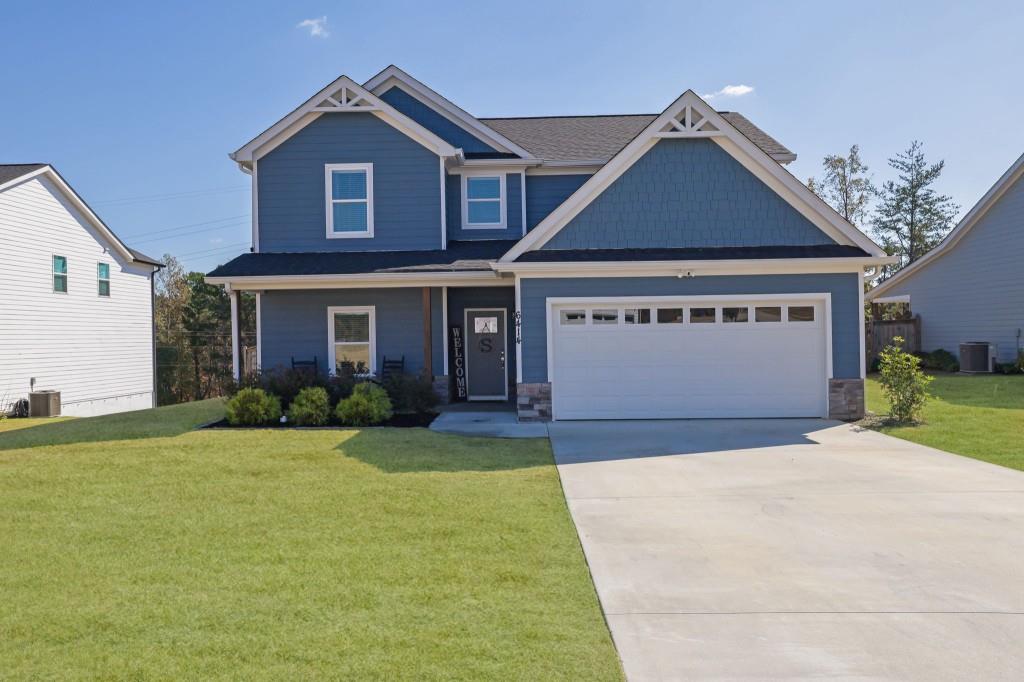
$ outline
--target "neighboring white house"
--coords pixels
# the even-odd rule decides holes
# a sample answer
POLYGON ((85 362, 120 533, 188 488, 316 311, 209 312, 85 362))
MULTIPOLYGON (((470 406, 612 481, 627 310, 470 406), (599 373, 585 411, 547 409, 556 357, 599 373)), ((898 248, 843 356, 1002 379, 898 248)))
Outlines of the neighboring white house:
POLYGON ((49 164, 0 165, 0 410, 5 411, 32 390, 60 390, 64 415, 88 416, 153 407, 155 403, 153 313, 153 276, 161 264, 131 249, 121 242, 49 164))
POLYGON ((999 362, 1013 362, 1024 347, 1024 155, 1022 155, 964 217, 942 242, 924 256, 901 270, 867 294, 865 298, 876 303, 909 303, 912 312, 921 318, 922 351, 931 351, 942 348, 958 356, 960 343, 976 341, 997 344, 999 362))

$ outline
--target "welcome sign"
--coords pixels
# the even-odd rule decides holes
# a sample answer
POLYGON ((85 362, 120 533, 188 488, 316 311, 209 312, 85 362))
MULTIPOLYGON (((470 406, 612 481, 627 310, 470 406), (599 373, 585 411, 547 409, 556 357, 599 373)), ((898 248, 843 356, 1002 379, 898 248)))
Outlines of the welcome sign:
POLYGON ((467 390, 465 364, 463 331, 460 326, 451 326, 449 334, 453 367, 453 372, 455 392, 455 400, 466 400, 467 396, 467 390))

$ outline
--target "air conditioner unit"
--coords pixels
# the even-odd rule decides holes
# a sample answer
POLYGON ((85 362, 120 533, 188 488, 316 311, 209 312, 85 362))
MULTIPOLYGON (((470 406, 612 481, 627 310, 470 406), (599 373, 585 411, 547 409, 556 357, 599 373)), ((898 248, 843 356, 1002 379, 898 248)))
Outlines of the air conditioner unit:
POLYGON ((997 354, 997 346, 988 342, 965 342, 960 344, 960 371, 964 373, 990 373, 994 371, 995 362, 997 354))
POLYGON ((31 417, 47 417, 60 416, 61 412, 61 394, 59 391, 47 390, 42 391, 34 391, 29 393, 29 412, 31 417))

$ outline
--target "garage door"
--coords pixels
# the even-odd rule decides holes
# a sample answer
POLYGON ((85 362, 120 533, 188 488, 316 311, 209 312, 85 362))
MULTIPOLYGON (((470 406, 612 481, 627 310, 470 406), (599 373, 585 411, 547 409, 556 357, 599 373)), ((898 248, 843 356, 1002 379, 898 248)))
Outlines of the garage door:
POLYGON ((615 300, 581 303, 561 302, 551 305, 551 373, 554 419, 783 417, 816 417, 825 416, 828 367, 826 306, 824 300, 738 298, 732 299, 615 300))

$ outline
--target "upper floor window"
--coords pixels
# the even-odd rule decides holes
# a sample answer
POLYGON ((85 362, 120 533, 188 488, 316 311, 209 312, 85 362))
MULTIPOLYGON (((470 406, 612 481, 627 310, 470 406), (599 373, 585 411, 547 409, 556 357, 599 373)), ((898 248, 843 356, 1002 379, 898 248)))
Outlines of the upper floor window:
POLYGON ((326 204, 327 238, 335 238, 372 237, 374 229, 373 216, 373 164, 327 164, 325 168, 326 184, 326 204))
POLYGON ((97 277, 98 295, 102 297, 110 297, 110 275, 109 264, 100 262, 102 263, 97 263, 97 277))
POLYGON ((57 293, 68 293, 67 259, 63 256, 54 255, 52 258, 52 269, 53 291, 57 293))
POLYGON ((504 174, 490 175, 467 175, 463 174, 463 195, 462 216, 464 229, 502 229, 506 228, 505 194, 505 178, 504 174))

